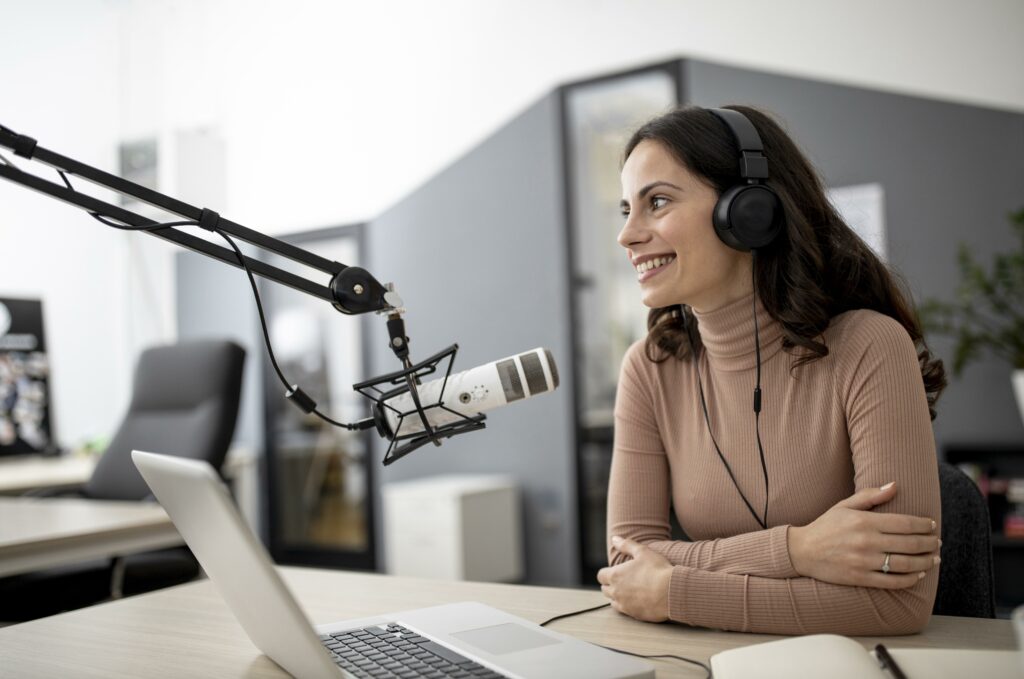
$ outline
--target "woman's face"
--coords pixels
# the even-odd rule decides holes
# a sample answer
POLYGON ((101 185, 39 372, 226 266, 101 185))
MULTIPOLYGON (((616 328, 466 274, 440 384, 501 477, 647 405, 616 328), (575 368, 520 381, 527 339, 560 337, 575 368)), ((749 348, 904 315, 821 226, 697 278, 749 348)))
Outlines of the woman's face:
POLYGON ((713 210, 718 198, 716 191, 683 166, 659 142, 645 140, 636 146, 625 162, 621 175, 623 197, 621 204, 626 220, 618 239, 637 270, 643 304, 654 308, 686 303, 699 312, 713 311, 752 292, 751 256, 728 247, 715 234, 712 221, 713 210))

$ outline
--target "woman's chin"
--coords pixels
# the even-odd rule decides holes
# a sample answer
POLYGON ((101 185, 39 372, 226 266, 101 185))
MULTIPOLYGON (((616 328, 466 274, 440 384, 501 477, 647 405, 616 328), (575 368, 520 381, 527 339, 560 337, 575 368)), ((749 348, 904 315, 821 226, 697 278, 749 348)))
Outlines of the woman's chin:
POLYGON ((646 306, 653 309, 671 306, 680 303, 677 294, 668 294, 665 290, 648 289, 642 291, 641 301, 646 306))
MULTIPOLYGON (((651 309, 664 308, 679 305, 692 305, 695 298, 702 296, 686 281, 666 279, 665 281, 649 281, 641 287, 641 301, 643 305, 651 309)), ((702 291, 706 288, 702 287, 697 289, 702 291)))

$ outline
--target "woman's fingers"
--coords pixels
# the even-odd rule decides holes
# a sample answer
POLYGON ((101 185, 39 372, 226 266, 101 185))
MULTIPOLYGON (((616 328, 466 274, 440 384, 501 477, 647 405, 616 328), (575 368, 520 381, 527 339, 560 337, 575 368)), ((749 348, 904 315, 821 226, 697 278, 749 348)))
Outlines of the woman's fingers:
POLYGON ((895 554, 890 556, 890 572, 894 571, 903 573, 926 572, 939 565, 941 558, 936 555, 915 555, 895 554))
POLYGON ((875 513, 871 512, 869 521, 871 525, 880 532, 896 534, 919 534, 924 535, 931 534, 936 528, 935 522, 929 518, 901 514, 875 513))
MULTIPOLYGON (((889 560, 889 574, 897 573, 901 574, 925 572, 935 567, 937 563, 934 555, 910 555, 895 553, 890 553, 889 560)), ((867 570, 881 571, 885 560, 885 554, 879 553, 865 557, 864 566, 867 570)))
POLYGON ((890 501, 897 493, 896 484, 887 484, 879 488, 865 488, 838 503, 807 526, 791 527, 787 538, 791 561, 798 574, 837 584, 893 589, 910 588, 935 567, 941 542, 936 534, 938 525, 931 517, 879 512, 876 508, 890 501), (886 563, 886 553, 889 558, 885 574, 881 570, 886 563))
POLYGON ((882 552, 917 555, 932 554, 938 554, 942 542, 936 535, 914 535, 880 534, 874 544, 876 550, 882 552))
POLYGON ((851 509, 866 511, 877 505, 887 502, 895 495, 895 482, 891 482, 879 488, 868 488, 862 489, 851 496, 837 503, 835 506, 844 507, 851 509))
POLYGON ((922 573, 917 572, 908 574, 871 572, 865 574, 861 583, 862 586, 884 589, 903 589, 911 587, 921 580, 922 573))

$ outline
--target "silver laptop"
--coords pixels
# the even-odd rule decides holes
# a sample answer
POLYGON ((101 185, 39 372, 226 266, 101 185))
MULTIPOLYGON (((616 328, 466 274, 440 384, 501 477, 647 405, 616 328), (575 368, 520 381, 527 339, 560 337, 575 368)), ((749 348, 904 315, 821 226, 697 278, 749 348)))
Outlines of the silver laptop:
POLYGON ((256 647, 292 675, 303 678, 372 677, 485 677, 606 679, 655 676, 650 664, 558 633, 480 603, 456 603, 322 625, 314 629, 277 572, 265 550, 238 513, 224 485, 209 463, 138 451, 131 454, 141 474, 256 647))

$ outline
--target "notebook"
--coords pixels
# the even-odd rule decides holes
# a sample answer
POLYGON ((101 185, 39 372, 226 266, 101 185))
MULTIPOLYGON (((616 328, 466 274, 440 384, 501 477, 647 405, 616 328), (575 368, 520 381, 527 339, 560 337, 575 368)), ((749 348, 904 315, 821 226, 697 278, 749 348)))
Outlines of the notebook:
POLYGON ((255 646, 289 673, 304 678, 445 677, 568 679, 574 677, 593 679, 655 678, 650 664, 579 640, 477 602, 461 602, 321 625, 315 631, 274 567, 266 551, 239 514, 224 485, 212 467, 205 462, 136 451, 131 454, 138 469, 255 646))
MULTIPOLYGON (((826 677, 830 679, 892 679, 892 675, 882 668, 872 652, 853 639, 836 635, 811 635, 757 644, 718 653, 711 658, 711 666, 715 679, 738 679, 752 677, 763 679, 806 679, 826 677)), ((979 679, 1024 679, 1024 662, 1019 651, 998 651, 955 649, 910 649, 888 648, 889 652, 908 679, 961 679, 965 677, 979 679)))

